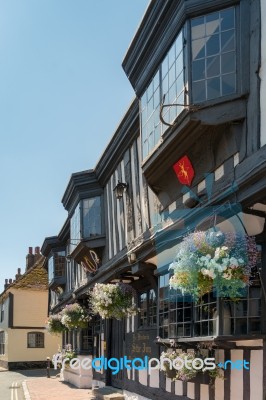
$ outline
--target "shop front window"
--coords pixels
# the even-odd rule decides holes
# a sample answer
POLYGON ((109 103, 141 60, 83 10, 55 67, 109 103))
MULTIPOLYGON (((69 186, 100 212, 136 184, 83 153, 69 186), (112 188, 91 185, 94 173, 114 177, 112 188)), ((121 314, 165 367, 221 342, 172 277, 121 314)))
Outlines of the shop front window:
POLYGON ((155 291, 152 289, 139 295, 139 307, 140 311, 139 318, 139 327, 142 328, 148 327, 152 327, 156 326, 157 320, 157 302, 156 295, 155 291))

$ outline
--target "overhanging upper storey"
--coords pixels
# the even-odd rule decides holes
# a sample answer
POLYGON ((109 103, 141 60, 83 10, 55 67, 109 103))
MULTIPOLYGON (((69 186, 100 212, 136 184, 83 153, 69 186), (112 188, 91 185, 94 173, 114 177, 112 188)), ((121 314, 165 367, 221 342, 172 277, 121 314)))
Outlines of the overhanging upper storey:
POLYGON ((69 215, 70 229, 70 234, 69 243, 70 247, 69 252, 72 253, 82 241, 86 243, 84 244, 90 248, 101 248, 105 246, 104 212, 103 190, 96 177, 94 170, 88 170, 72 174, 62 200, 63 205, 67 210, 69 215))
MULTIPOLYGON (((246 7, 245 0, 176 0, 151 0, 150 4, 136 33, 129 47, 122 63, 123 68, 138 97, 140 97, 155 73, 159 65, 179 33, 183 28, 186 22, 189 22, 191 18, 213 12, 217 10, 235 5, 241 3, 246 7)), ((185 39, 190 40, 191 36, 185 39)))
MULTIPOLYGON (((218 132, 222 127, 240 124, 252 114, 251 108, 257 104, 259 89, 257 79, 260 49, 257 37, 259 30, 256 18, 259 10, 247 0, 182 0, 178 1, 164 0, 152 0, 123 61, 123 67, 140 101, 141 156, 143 172, 150 186, 158 193, 158 184, 163 181, 163 173, 172 168, 172 164, 185 154, 200 137, 207 127, 212 127, 213 132, 218 132)), ((250 149, 246 149, 247 153, 254 151, 258 141, 258 131, 255 125, 252 134, 252 143, 250 149)), ((245 124, 239 137, 245 138, 245 124)))

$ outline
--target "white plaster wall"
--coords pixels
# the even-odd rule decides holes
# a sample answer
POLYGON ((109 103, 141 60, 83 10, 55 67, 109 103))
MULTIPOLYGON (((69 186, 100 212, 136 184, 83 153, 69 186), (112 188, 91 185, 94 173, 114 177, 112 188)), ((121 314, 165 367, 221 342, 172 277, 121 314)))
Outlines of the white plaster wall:
POLYGON ((144 370, 139 370, 139 383, 145 386, 147 386, 147 379, 148 375, 147 370, 143 369, 144 370))
POLYGON ((183 395, 183 382, 179 380, 178 380, 176 381, 175 382, 175 394, 178 395, 183 395))
POLYGON ((250 371, 250 400, 263 400, 263 351, 261 350, 253 350, 252 352, 251 350, 250 371))
MULTIPOLYGON (((195 398, 195 384, 191 382, 188 382, 187 385, 187 397, 190 399, 194 400, 195 398)), ((205 397, 201 397, 202 399, 204 398, 204 400, 205 400, 205 397)), ((206 400, 208 400, 207 397, 206 400)), ((202 385, 201 386, 202 388, 202 385)))
POLYGON ((170 379, 166 377, 166 390, 167 392, 171 392, 171 381, 172 383, 171 379, 170 379))
MULTIPOLYGON (((230 391, 231 395, 230 400, 243 400, 243 370, 232 369, 231 372, 231 389, 230 391)), ((238 360, 243 360, 243 350, 232 350, 231 353, 231 358, 232 362, 236 362, 238 360)))
POLYGON ((154 388, 158 388, 160 387, 159 384, 159 370, 151 370, 150 373, 150 384, 149 386, 154 388))
POLYGON ((201 384, 200 387, 200 398, 205 399, 203 400, 208 400, 209 398, 209 386, 205 384, 201 384))
MULTIPOLYGON (((222 378, 219 378, 215 379, 215 400, 224 400, 224 381, 222 378)), ((221 362, 224 363, 224 350, 216 350, 215 355, 216 362, 219 363, 221 362)), ((222 370, 221 374, 224 375, 224 373, 222 370)))
POLYGON ((261 0, 261 56, 261 68, 260 72, 261 84, 261 91, 260 95, 261 109, 261 146, 265 145, 266 143, 266 21, 265 17, 266 13, 266 2, 265 0, 261 0))

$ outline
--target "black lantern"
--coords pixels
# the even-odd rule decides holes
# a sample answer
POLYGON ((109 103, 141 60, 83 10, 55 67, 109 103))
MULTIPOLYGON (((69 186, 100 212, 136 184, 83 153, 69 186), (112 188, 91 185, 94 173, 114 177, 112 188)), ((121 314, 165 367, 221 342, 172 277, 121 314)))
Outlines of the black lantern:
POLYGON ((120 182, 118 179, 118 182, 114 189, 115 194, 117 199, 121 199, 123 197, 123 193, 127 190, 128 186, 128 184, 126 183, 120 182))

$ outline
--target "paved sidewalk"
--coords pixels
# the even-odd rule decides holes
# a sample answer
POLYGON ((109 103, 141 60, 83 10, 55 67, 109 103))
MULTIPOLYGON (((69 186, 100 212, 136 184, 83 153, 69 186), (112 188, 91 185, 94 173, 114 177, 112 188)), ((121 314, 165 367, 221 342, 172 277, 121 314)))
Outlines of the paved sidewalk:
POLYGON ((79 389, 73 386, 63 382, 57 377, 53 377, 49 378, 45 377, 41 377, 39 378, 25 380, 23 386, 25 398, 27 400, 90 400, 94 398, 90 389, 79 389))

